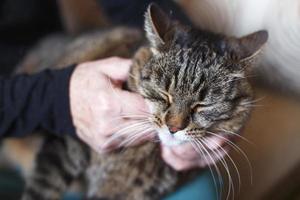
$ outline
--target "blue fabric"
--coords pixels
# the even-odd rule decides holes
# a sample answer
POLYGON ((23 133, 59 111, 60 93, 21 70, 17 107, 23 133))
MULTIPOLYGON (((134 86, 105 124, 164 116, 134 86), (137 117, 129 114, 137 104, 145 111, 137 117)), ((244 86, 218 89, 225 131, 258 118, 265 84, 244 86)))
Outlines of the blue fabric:
POLYGON ((209 171, 206 171, 194 180, 181 188, 174 193, 163 199, 166 200, 216 200, 217 198, 216 189, 211 175, 209 171))
MULTIPOLYGON (((217 198, 216 189, 211 175, 209 171, 205 171, 205 172, 201 174, 201 175, 191 182, 181 188, 180 188, 174 193, 163 199, 164 200, 217 200, 217 198)), ((81 196, 73 193, 69 193, 65 195, 64 200, 82 200, 81 196)))
MULTIPOLYGON (((209 170, 206 170, 200 175, 194 179, 194 180, 180 188, 177 191, 162 200, 216 200, 217 198, 216 191, 213 180, 212 176, 210 174, 209 170)), ((16 200, 20 198, 21 193, 23 186, 24 188, 24 183, 20 175, 17 170, 8 170, 0 169, 0 199, 5 199, 16 200)), ((83 198, 82 194, 74 193, 68 193, 64 196, 63 200, 82 200, 83 198)))

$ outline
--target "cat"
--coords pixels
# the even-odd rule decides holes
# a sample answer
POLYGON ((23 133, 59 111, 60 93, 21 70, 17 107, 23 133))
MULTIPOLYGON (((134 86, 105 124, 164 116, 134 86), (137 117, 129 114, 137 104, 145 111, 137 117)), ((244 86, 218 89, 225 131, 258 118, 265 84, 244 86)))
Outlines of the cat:
MULTIPOLYGON (((143 96, 152 110, 140 119, 147 120, 148 127, 155 129, 162 145, 176 145, 190 141, 198 152, 209 159, 210 155, 214 156, 215 152, 210 150, 206 144, 206 139, 212 135, 228 139, 239 132, 248 119, 251 109, 249 105, 253 97, 253 92, 247 78, 247 74, 253 64, 253 60, 267 40, 268 36, 267 31, 259 31, 240 38, 229 37, 186 26, 174 21, 155 4, 150 4, 145 15, 145 31, 149 45, 141 46, 134 55, 129 77, 126 88, 143 96)), ((82 180, 85 190, 86 199, 133 200, 147 200, 160 199, 167 194, 173 191, 188 178, 199 170, 192 170, 184 172, 178 172, 164 163, 160 155, 159 143, 148 142, 139 146, 116 150, 107 154, 99 155, 80 141, 69 136, 59 137, 50 136, 45 138, 41 148, 37 154, 35 163, 32 172, 26 181, 26 185, 22 200, 44 199, 60 199, 62 194, 74 180, 82 180)), ((19 71, 36 72, 44 67, 65 65, 75 62, 96 59, 114 55, 121 55, 125 48, 120 48, 115 44, 123 44, 120 39, 116 43, 111 39, 122 38, 124 42, 131 38, 130 45, 124 45, 131 51, 125 51, 127 55, 140 45, 140 38, 135 30, 123 28, 104 31, 98 35, 103 43, 115 43, 105 45, 116 48, 113 52, 109 48, 91 56, 83 56, 86 50, 93 48, 83 48, 83 53, 73 53, 78 45, 73 44, 84 44, 84 38, 90 38, 83 35, 80 39, 64 44, 68 47, 61 48, 67 52, 61 52, 52 60, 46 56, 35 60, 30 54, 25 60, 19 71), (41 62, 46 64, 37 69, 31 66, 41 62), (119 31, 119 37, 113 37, 119 31), (128 34, 137 34, 135 38, 128 34)), ((92 37, 94 42, 97 37, 92 37)))

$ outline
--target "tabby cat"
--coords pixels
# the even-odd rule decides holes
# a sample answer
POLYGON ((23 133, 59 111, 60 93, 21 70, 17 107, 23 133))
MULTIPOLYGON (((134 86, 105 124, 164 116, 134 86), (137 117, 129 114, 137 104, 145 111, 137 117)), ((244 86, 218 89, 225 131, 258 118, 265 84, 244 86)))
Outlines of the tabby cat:
MULTIPOLYGON (((230 138, 234 133, 238 133, 247 120, 251 108, 248 103, 252 101, 252 91, 246 77, 254 56, 261 48, 267 39, 267 32, 259 31, 241 38, 228 37, 188 27, 170 19, 157 5, 151 3, 145 15, 145 29, 147 38, 150 44, 140 48, 134 56, 133 63, 127 84, 127 88, 142 95, 146 100, 151 109, 151 113, 147 113, 136 120, 144 120, 150 129, 155 129, 160 140, 163 145, 175 145, 185 142, 191 142, 198 152, 209 159, 216 152, 210 151, 206 143, 206 139, 213 135, 226 138, 230 138)), ((159 144, 150 142, 134 147, 118 150, 105 155, 98 154, 79 141, 69 136, 58 138, 52 136, 45 139, 44 143, 37 156, 35 166, 31 174, 28 178, 22 200, 47 200, 60 199, 62 194, 74 180, 81 180, 85 188, 86 199, 134 200, 147 200, 160 199, 177 188, 190 172, 177 172, 163 162, 161 158, 159 144)), ((111 40, 100 40, 109 43, 113 43, 113 31, 119 31, 127 33, 137 32, 126 28, 108 31, 100 36, 111 40)), ((78 54, 61 60, 58 55, 54 60, 59 64, 66 64, 77 61, 78 54)), ((132 50, 140 43, 139 39, 125 35, 124 42, 129 38, 133 41, 128 48, 132 50)), ((87 58, 89 60, 113 55, 103 51, 96 56, 87 58)), ((66 57, 68 53, 60 52, 66 57)), ((29 70, 38 71, 37 70, 29 67, 29 70)), ((43 59, 49 59, 46 55, 43 59)), ((79 56, 82 61, 86 60, 79 56)))

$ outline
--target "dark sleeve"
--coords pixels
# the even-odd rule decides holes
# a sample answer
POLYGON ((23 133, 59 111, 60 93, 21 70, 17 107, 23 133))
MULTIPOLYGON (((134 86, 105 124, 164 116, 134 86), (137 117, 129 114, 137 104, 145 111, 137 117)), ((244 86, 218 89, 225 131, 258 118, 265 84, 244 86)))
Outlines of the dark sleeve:
POLYGON ((33 75, 18 75, 8 78, 0 78, 0 137, 21 136, 28 134, 37 129, 43 129, 58 135, 67 134, 71 134, 75 135, 75 130, 72 121, 69 102, 69 86, 70 78, 75 66, 71 66, 67 68, 59 70, 46 70, 33 75))

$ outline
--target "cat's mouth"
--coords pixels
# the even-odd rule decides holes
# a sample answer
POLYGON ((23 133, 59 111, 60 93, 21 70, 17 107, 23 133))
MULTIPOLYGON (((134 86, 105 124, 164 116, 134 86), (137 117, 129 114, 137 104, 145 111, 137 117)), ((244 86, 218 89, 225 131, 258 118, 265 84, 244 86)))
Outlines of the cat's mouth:
POLYGON ((172 147, 176 146, 189 142, 197 146, 197 142, 199 145, 199 142, 208 149, 209 152, 218 149, 224 148, 232 138, 227 134, 222 133, 222 131, 212 132, 208 130, 193 128, 195 129, 190 129, 186 128, 182 130, 180 130, 174 133, 171 133, 167 125, 163 124, 159 117, 156 117, 154 114, 154 118, 153 122, 156 126, 157 135, 162 145, 166 146, 170 146, 172 147))
POLYGON ((163 126, 157 129, 158 135, 159 138, 162 144, 168 146, 174 146, 182 144, 191 140, 190 139, 187 135, 186 132, 186 130, 182 130, 178 131, 177 132, 173 134, 171 133, 166 125, 163 125, 163 126))
MULTIPOLYGON (((175 133, 171 133, 166 125, 161 126, 163 127, 157 128, 158 136, 160 140, 161 143, 166 146, 175 146, 180 145, 187 142, 191 142, 196 139, 192 137, 189 135, 189 131, 185 130, 181 130, 175 133)), ((227 142, 230 138, 222 134, 219 135, 221 136, 216 136, 210 135, 206 136, 202 135, 202 143, 206 146, 208 150, 214 151, 214 150, 222 148, 226 146, 227 142)))

